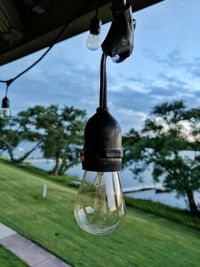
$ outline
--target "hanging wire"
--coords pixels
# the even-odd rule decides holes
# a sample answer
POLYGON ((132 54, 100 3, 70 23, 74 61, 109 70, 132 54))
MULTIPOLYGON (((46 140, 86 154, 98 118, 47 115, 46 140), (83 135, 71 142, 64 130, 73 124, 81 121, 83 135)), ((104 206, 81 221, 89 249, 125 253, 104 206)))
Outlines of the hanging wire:
POLYGON ((107 54, 105 53, 103 53, 101 58, 100 75, 100 88, 99 103, 99 107, 102 108, 107 108, 107 86, 106 69, 106 64, 107 54))
MULTIPOLYGON (((59 40, 61 38, 65 31, 73 21, 81 15, 84 11, 85 9, 86 11, 88 7, 91 3, 91 0, 89 0, 87 5, 83 4, 85 5, 83 7, 78 9, 69 21, 69 22, 66 23, 61 30, 52 43, 44 53, 32 64, 27 68, 15 76, 15 77, 8 80, 0 80, 0 83, 6 83, 7 85, 7 91, 9 86, 12 83, 21 76, 27 72, 40 62, 47 54, 59 40)), ((98 3, 99 6, 99 3, 101 0, 98 3)))
POLYGON ((103 0, 99 0, 97 1, 96 10, 96 15, 98 18, 99 12, 99 8, 102 1, 103 0))
POLYGON ((8 90, 9 85, 7 83, 6 87, 5 98, 6 96, 7 98, 8 90))

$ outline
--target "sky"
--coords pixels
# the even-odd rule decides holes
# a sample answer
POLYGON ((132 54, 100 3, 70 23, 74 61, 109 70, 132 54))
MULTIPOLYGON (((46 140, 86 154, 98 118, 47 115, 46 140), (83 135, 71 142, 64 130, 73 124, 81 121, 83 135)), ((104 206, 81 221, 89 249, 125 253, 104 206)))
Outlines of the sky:
MULTIPOLYGON (((200 0, 166 0, 160 3, 134 13, 137 24, 135 34, 135 46, 132 55, 125 61, 119 64, 113 63, 109 57, 107 65, 108 89, 108 105, 110 111, 119 122, 124 133, 128 132, 130 128, 140 129, 145 119, 155 105, 168 101, 184 100, 188 107, 198 107, 200 94, 200 22, 199 16, 200 0)), ((86 42, 89 33, 87 32, 57 44, 53 48, 45 58, 37 66, 13 83, 9 89, 9 98, 11 102, 12 115, 31 106, 57 104, 71 106, 86 110, 89 118, 94 114, 98 105, 99 87, 99 70, 101 54, 101 50, 93 52, 87 49, 86 42)), ((0 79, 10 79, 34 62, 45 50, 41 51, 5 65, 0 68, 0 79)), ((102 27, 101 40, 103 41, 110 26, 110 22, 102 27)), ((0 84, 0 97, 4 96, 5 84, 0 84)))

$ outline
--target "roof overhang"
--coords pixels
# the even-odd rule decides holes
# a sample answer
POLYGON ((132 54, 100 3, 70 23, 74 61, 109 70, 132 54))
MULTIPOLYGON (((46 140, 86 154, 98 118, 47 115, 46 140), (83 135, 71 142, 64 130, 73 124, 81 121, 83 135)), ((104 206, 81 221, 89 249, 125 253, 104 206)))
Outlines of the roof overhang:
MULTIPOLYGON (((2 65, 10 62, 37 51, 43 48, 50 46, 63 27, 65 25, 73 19, 69 26, 65 31, 59 41, 66 39, 88 30, 91 18, 94 14, 98 0, 75 0, 71 1, 55 0, 42 0, 38 1, 34 0, 0 0, 0 65, 2 65)), ((99 12, 102 22, 105 23, 111 20, 110 9, 111 1, 107 0, 101 0, 100 5, 99 12)), ((134 12, 162 1, 164 0, 134 0, 132 8, 134 12)))

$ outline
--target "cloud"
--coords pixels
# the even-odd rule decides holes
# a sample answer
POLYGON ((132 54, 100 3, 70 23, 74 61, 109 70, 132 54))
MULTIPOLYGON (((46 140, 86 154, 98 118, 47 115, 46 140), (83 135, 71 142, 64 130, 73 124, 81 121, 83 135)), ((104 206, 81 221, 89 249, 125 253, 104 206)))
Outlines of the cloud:
POLYGON ((188 75, 189 75, 194 78, 200 78, 200 67, 199 69, 200 63, 200 57, 198 56, 194 56, 190 59, 189 60, 183 57, 181 51, 177 49, 171 51, 167 53, 165 57, 161 57, 152 50, 148 49, 148 51, 146 48, 145 53, 148 57, 150 59, 155 62, 156 62, 160 65, 162 65, 168 69, 180 69, 186 73, 188 75))
MULTIPOLYGON (((34 105, 38 104, 47 106, 51 104, 57 104, 70 106, 72 105, 78 108, 86 109, 89 117, 94 114, 98 105, 99 85, 99 66, 96 66, 95 62, 89 62, 84 61, 80 62, 67 57, 56 61, 54 57, 48 60, 45 64, 39 65, 21 79, 17 80, 15 84, 13 84, 9 93, 11 100, 12 109, 16 112, 34 105)), ((150 78, 139 73, 133 77, 125 73, 122 75, 118 71, 113 72, 109 71, 108 88, 108 100, 111 113, 118 119, 125 133, 132 127, 139 129, 142 125, 146 117, 149 113, 153 106, 166 101, 171 101, 179 99, 185 100, 189 106, 198 105, 198 98, 200 94, 200 90, 193 90, 189 83, 172 72, 162 70, 150 78)), ((169 61, 176 58, 180 66, 182 60, 172 54, 169 61)))
POLYGON ((172 74, 172 75, 167 74, 164 72, 160 72, 157 74, 157 78, 163 82, 168 85, 171 85, 176 86, 181 88, 179 89, 184 88, 186 88, 187 87, 188 89, 188 84, 187 83, 178 77, 172 74))
MULTIPOLYGON (((152 10, 148 9, 145 12, 149 13, 148 19, 141 10, 141 17, 138 12, 139 21, 141 27, 140 36, 136 35, 136 44, 134 56, 121 64, 114 64, 108 59, 108 99, 111 113, 120 121, 123 129, 128 130, 129 127, 140 127, 154 105, 167 101, 184 99, 189 106, 199 105, 198 100, 200 96, 200 88, 198 79, 200 72, 199 66, 200 58, 192 56, 191 59, 186 59, 180 49, 171 49, 174 44, 164 43, 169 38, 165 31, 163 33, 163 26, 157 19, 153 21, 152 13, 155 7, 155 13, 158 14, 157 9, 161 11, 159 5, 155 5, 152 10), (145 18, 147 27, 151 20, 152 22, 150 33, 148 28, 142 27, 142 22, 145 18), (147 47, 154 47, 154 51, 147 47), (156 27, 152 27, 155 22, 156 27)), ((37 104, 44 105, 57 104, 71 106, 87 110, 88 117, 94 113, 98 105, 99 87, 99 70, 101 51, 95 52, 90 52, 85 45, 86 33, 56 45, 44 60, 18 80, 10 87, 9 94, 12 108, 14 112, 24 109, 37 104)), ((44 50, 39 52, 5 66, 3 66, 1 73, 1 78, 8 78, 12 77, 39 57, 44 50)), ((171 32, 171 25, 168 19, 166 21, 169 32, 171 32)), ((166 13, 166 7, 163 2, 163 12, 166 13)), ((105 28, 107 33, 108 25, 105 28)))
POLYGON ((200 90, 195 90, 191 87, 190 82, 186 82, 176 75, 168 74, 164 72, 158 72, 154 79, 149 80, 145 77, 137 76, 137 78, 125 77, 121 83, 117 85, 120 86, 121 90, 110 90, 109 95, 110 103, 118 109, 124 111, 124 117, 127 117, 130 112, 134 112, 135 113, 140 112, 146 115, 148 114, 153 106, 167 101, 182 100, 186 102, 189 107, 199 106, 198 99, 200 92, 200 90), (144 90, 133 90, 133 88, 141 84, 144 90))
POLYGON ((131 128, 133 128, 137 130, 141 129, 142 126, 144 122, 147 117, 147 114, 143 112, 139 112, 132 109, 131 109, 120 107, 115 106, 113 103, 109 103, 109 109, 112 114, 117 120, 120 124, 122 128, 122 132, 124 133, 128 132, 131 128))
POLYGON ((164 58, 157 58, 157 61, 162 64, 164 64, 170 67, 180 67, 185 66, 186 63, 185 62, 181 56, 181 54, 180 50, 174 49, 176 50, 173 50, 167 54, 164 58))

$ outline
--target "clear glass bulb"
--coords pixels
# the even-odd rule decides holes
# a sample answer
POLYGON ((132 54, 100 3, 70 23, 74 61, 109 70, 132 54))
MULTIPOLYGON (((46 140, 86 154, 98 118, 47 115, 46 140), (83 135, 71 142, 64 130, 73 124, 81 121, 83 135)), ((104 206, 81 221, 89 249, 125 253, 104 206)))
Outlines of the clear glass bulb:
POLYGON ((75 218, 79 226, 84 230, 89 233, 97 235, 102 235, 111 233, 114 230, 122 223, 125 215, 125 206, 118 172, 97 172, 85 171, 82 182, 80 186, 74 211, 75 218))
POLYGON ((99 35, 100 34, 96 35, 90 33, 86 42, 86 44, 88 48, 89 49, 93 51, 97 50, 99 49, 101 45, 99 35))
POLYGON ((6 119, 10 117, 11 116, 11 112, 9 108, 1 108, 0 111, 0 118, 2 119, 6 119))

